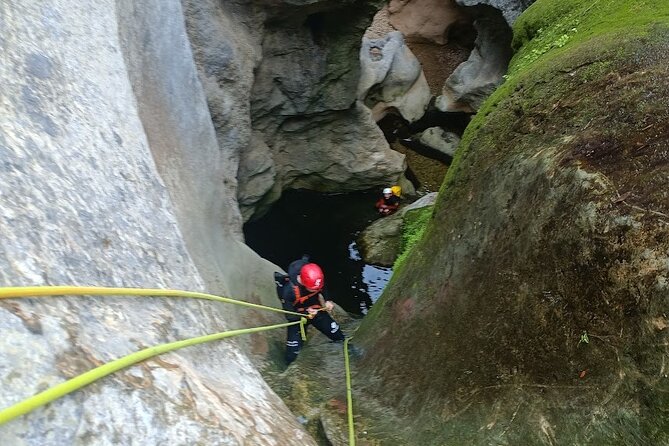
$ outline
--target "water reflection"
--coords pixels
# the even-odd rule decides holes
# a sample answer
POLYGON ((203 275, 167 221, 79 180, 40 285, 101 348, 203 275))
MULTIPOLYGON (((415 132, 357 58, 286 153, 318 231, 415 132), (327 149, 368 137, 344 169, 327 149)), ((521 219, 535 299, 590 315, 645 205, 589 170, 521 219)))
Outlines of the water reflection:
POLYGON ((364 263, 357 247, 355 240, 348 245, 349 259, 363 263, 359 283, 352 284, 350 288, 356 288, 360 291, 364 291, 369 298, 369 302, 366 300, 360 300, 360 310, 362 314, 367 314, 370 306, 378 300, 392 275, 392 267, 382 267, 364 263))

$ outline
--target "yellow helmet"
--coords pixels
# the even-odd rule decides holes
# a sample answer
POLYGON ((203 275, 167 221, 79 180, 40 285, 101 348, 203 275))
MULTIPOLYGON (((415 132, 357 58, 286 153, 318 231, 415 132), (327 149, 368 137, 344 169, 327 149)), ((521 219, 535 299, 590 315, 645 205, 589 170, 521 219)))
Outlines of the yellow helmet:
POLYGON ((401 188, 399 185, 395 185, 391 187, 391 190, 393 194, 399 197, 401 196, 401 188))

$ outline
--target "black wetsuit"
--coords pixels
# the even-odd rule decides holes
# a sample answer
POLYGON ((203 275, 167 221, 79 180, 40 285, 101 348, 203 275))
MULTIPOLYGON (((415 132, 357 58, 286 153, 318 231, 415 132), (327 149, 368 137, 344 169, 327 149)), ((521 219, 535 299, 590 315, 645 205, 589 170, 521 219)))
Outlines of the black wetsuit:
POLYGON ((383 204, 387 206, 394 207, 399 206, 400 198, 393 194, 388 198, 383 197, 383 204))
MULTIPOLYGON (((296 280, 302 267, 310 262, 304 258, 295 261, 290 264, 288 268, 288 274, 291 281, 283 287, 283 299, 285 302, 284 309, 290 309, 292 305, 292 310, 307 315, 307 308, 322 308, 319 296, 322 296, 325 301, 329 300, 325 291, 315 292, 310 292, 296 280)), ((312 325, 333 341, 342 341, 346 338, 335 320, 326 311, 319 311, 313 319, 309 319, 307 325, 312 325)), ((289 365, 297 357, 302 345, 302 340, 299 325, 294 325, 287 328, 287 338, 286 361, 289 365)))

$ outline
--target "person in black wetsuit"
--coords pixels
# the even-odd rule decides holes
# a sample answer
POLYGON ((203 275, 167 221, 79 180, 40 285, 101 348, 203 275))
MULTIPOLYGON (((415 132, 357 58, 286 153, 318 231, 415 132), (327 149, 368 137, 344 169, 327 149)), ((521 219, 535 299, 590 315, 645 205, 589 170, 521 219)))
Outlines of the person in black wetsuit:
MULTIPOLYGON (((318 265, 309 261, 308 256, 305 256, 301 259, 291 262, 288 268, 288 277, 280 287, 280 296, 285 310, 303 313, 310 318, 308 324, 312 325, 333 341, 343 341, 345 336, 337 323, 328 312, 334 308, 334 303, 328 298, 324 288, 324 274, 318 265)), ((302 340, 299 325, 287 326, 286 361, 289 365, 295 360, 302 346, 302 340)), ((293 320, 299 319, 295 316, 293 320)))

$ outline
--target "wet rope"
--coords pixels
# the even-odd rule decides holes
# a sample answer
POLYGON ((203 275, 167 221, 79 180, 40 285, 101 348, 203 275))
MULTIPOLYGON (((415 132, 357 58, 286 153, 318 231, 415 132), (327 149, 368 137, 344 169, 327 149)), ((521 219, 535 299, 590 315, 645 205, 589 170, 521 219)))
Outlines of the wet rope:
POLYGON ((190 346, 245 334, 260 332, 300 324, 303 328, 305 319, 303 318, 299 321, 258 327, 227 331, 154 346, 136 352, 102 365, 75 377, 0 411, 0 425, 81 388, 117 371, 158 355, 190 346))

